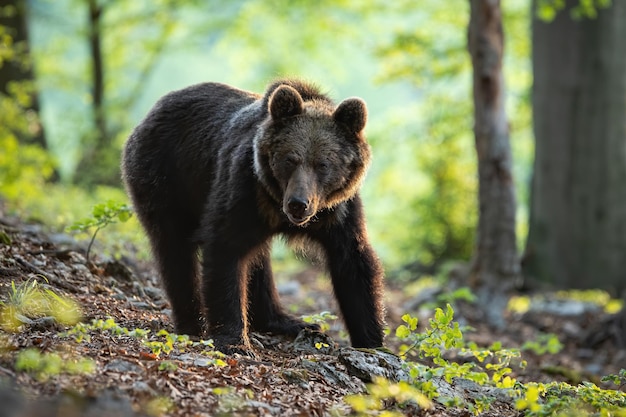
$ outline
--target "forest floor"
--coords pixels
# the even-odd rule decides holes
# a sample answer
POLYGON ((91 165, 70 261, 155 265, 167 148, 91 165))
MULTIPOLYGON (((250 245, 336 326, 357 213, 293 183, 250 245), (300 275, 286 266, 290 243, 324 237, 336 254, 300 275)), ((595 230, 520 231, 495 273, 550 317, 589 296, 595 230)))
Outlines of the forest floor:
MULTIPOLYGON (((325 333, 333 339, 319 339, 321 343, 294 341, 268 335, 254 335, 256 357, 221 357, 202 344, 168 343, 167 332, 157 335, 161 329, 173 331, 169 314, 169 307, 150 264, 134 261, 130 255, 119 261, 104 258, 96 253, 89 268, 83 254, 84 250, 68 236, 48 234, 42 226, 24 224, 17 219, 4 217, 0 212, 0 307, 15 303, 20 289, 37 287, 74 300, 80 307, 83 323, 101 322, 74 334, 48 317, 19 317, 21 325, 13 332, 0 331, 0 416, 115 416, 148 415, 193 416, 228 415, 281 415, 306 416, 349 415, 352 408, 343 400, 347 395, 365 392, 364 376, 351 371, 346 358, 351 352, 340 320, 327 320, 330 327, 325 333), (37 356, 43 365, 24 365, 24 352, 50 353, 37 356), (84 363, 80 359, 89 358, 88 371, 81 372, 68 364, 84 363), (53 358, 61 359, 55 366, 53 358)), ((495 329, 487 325, 476 305, 466 302, 455 302, 455 320, 474 329, 464 332, 465 339, 486 347, 497 341, 510 348, 520 348, 528 341, 536 341, 535 349, 523 349, 522 355, 527 364, 526 368, 514 367, 511 376, 522 382, 565 381, 573 385, 588 380, 602 387, 601 375, 614 374, 626 366, 626 351, 618 348, 616 340, 624 335, 611 324, 612 317, 596 304, 544 295, 536 298, 524 313, 505 313, 505 327, 495 329), (542 352, 557 340, 546 336, 553 333, 563 346, 557 353, 542 352)), ((301 314, 317 314, 323 311, 337 312, 329 282, 318 269, 310 268, 295 276, 280 277, 281 299, 287 308, 301 314)), ((392 331, 385 342, 392 352, 398 352, 400 343, 393 335, 405 312, 419 317, 421 329, 434 312, 423 305, 448 292, 448 288, 431 289, 409 297, 404 289, 389 287, 386 292, 387 322, 392 331)), ((470 416, 468 409, 443 406, 435 401, 430 409, 421 409, 415 404, 402 406, 389 402, 385 405, 409 416, 470 416)), ((482 416, 521 416, 510 402, 496 401, 482 416)))

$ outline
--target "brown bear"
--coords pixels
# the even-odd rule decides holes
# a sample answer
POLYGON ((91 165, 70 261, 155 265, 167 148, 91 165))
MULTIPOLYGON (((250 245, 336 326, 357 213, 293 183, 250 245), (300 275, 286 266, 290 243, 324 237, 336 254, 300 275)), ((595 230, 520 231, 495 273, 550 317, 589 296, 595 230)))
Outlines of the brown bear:
POLYGON ((383 343, 382 268, 368 241, 362 205, 358 190, 371 159, 371 152, 363 133, 367 116, 366 104, 359 98, 348 98, 337 106, 314 86, 301 81, 288 79, 274 82, 262 96, 217 83, 204 83, 170 93, 161 98, 130 136, 124 150, 122 166, 124 180, 139 219, 147 231, 165 289, 171 303, 176 332, 200 336, 205 328, 219 350, 228 352, 249 350, 249 330, 294 336, 305 328, 317 328, 285 313, 280 305, 270 266, 270 239, 277 234, 320 248, 330 273, 335 296, 354 347, 379 347, 383 343), (202 266, 201 279, 197 277, 198 247, 202 266))

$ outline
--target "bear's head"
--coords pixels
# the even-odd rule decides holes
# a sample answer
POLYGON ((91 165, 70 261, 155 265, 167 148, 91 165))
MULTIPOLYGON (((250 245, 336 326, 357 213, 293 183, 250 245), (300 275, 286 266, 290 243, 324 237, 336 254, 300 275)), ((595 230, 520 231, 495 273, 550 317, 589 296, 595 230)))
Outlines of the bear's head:
POLYGON ((291 85, 281 84, 267 91, 264 101, 267 105, 268 116, 256 136, 254 146, 256 175, 274 200, 281 205, 282 210, 292 224, 304 227, 320 210, 329 209, 355 196, 371 160, 371 151, 363 133, 367 118, 367 110, 364 101, 358 98, 348 98, 335 107, 328 98, 311 90, 309 86, 296 83, 291 85))

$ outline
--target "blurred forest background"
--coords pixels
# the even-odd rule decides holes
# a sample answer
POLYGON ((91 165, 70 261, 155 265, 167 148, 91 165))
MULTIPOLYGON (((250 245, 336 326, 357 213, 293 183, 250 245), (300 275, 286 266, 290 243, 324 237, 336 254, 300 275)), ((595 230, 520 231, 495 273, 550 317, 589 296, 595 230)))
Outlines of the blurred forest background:
MULTIPOLYGON (((375 157, 362 191, 372 241, 386 266, 388 279, 398 282, 436 273, 453 261, 476 261, 477 233, 480 214, 478 162, 474 124, 472 55, 468 52, 468 29, 473 1, 459 0, 388 1, 328 0, 206 0, 0 0, 0 192, 8 211, 60 230, 89 213, 92 205, 108 200, 127 201, 120 179, 120 152, 128 134, 160 96, 172 90, 205 81, 218 81, 260 93, 277 76, 296 76, 318 83, 337 100, 358 95, 367 101, 370 116, 367 132, 375 157)), ((620 297, 626 290, 626 14, 626 2, 619 0, 504 0, 501 5, 504 43, 501 94, 512 158, 512 183, 515 205, 512 232, 507 236, 514 241, 513 272, 505 278, 520 286, 520 275, 563 288, 600 288, 620 297)), ((134 242, 148 258, 147 245, 135 219, 101 235, 112 254, 124 253, 123 242, 134 242)))

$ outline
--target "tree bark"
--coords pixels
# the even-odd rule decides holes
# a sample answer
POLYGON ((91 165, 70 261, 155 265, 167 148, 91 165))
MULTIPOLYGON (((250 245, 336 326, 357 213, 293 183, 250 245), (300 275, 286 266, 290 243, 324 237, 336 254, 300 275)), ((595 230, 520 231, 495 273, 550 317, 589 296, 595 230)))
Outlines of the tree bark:
POLYGON ((29 144, 36 144, 46 149, 46 142, 43 128, 39 120, 39 101, 37 92, 35 88, 35 77, 33 69, 33 62, 30 50, 28 27, 28 12, 26 0, 0 0, 0 25, 6 28, 12 39, 15 57, 0 63, 0 94, 12 96, 10 85, 15 82, 22 83, 30 83, 31 92, 28 105, 24 110, 34 113, 30 123, 28 132, 16 132, 17 136, 21 142, 29 144))
POLYGON ((509 130, 505 107, 505 89, 502 71, 502 62, 504 43, 500 0, 470 0, 471 10, 468 38, 468 46, 473 66, 473 91, 475 126, 475 143, 478 160, 479 190, 479 214, 477 240, 472 263, 470 282, 475 286, 488 288, 490 293, 494 291, 504 291, 512 288, 520 272, 520 264, 516 243, 516 202, 512 172, 512 160, 509 139, 509 130))
POLYGON ((106 74, 104 57, 102 48, 103 40, 103 18, 106 7, 98 0, 87 0, 88 11, 88 42, 91 66, 91 108, 93 128, 93 133, 88 135, 84 138, 82 156, 78 164, 75 175, 75 182, 85 186, 92 186, 96 184, 119 186, 121 182, 118 170, 116 169, 119 153, 114 150, 111 143, 113 138, 107 117, 105 80, 106 74))
POLYGON ((102 50, 102 27, 101 23, 103 11, 102 7, 98 4, 98 0, 89 0, 89 48, 91 56, 92 90, 92 94, 93 118, 97 133, 95 148, 100 148, 104 142, 108 139, 104 107, 104 70, 102 50))
POLYGON ((524 271, 528 275, 561 288, 601 288, 626 295, 626 46, 626 1, 613 1, 609 9, 599 9, 597 19, 573 20, 568 11, 578 4, 578 0, 569 0, 565 9, 549 24, 533 18, 533 109, 536 144, 531 196, 529 235, 526 248, 524 271))

